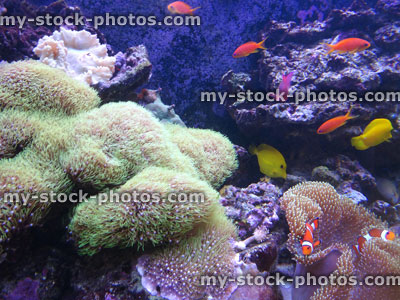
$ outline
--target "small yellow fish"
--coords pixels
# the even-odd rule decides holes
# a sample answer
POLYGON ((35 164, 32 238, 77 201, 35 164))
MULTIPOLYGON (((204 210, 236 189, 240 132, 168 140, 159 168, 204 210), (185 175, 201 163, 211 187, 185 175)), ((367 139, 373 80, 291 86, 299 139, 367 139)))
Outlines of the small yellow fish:
POLYGON ((286 168, 287 166, 284 158, 280 152, 273 147, 265 144, 262 144, 257 147, 251 145, 249 151, 252 155, 257 155, 259 165, 261 173, 262 173, 272 178, 282 178, 286 179, 287 174, 286 173, 286 168))
POLYGON ((379 118, 381 119, 375 119, 368 124, 364 131, 362 135, 355 137, 351 138, 351 145, 355 147, 358 150, 365 150, 369 148, 380 144, 392 138, 391 132, 393 129, 391 122, 387 119, 379 118))

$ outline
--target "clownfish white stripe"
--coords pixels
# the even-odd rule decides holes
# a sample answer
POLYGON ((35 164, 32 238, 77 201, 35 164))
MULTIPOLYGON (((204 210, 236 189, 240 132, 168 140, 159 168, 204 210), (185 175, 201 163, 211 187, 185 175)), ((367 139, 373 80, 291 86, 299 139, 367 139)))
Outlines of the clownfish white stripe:
POLYGON ((311 226, 313 230, 317 229, 315 227, 315 223, 313 222, 312 221, 311 226))
POLYGON ((363 236, 359 236, 357 239, 357 244, 353 245, 353 249, 360 254, 361 254, 363 247, 365 243, 366 242, 374 238, 380 238, 384 241, 386 242, 394 240, 397 236, 392 232, 388 230, 383 230, 375 228, 371 229, 369 232, 363 236))
POLYGON ((302 246, 310 246, 313 252, 313 244, 311 242, 307 241, 303 241, 302 246))
POLYGON ((314 238, 313 234, 314 228, 314 226, 312 225, 306 224, 306 230, 310 233, 312 238, 314 238))
POLYGON ((388 240, 386 237, 388 233, 388 230, 383 230, 381 234, 381 238, 385 241, 389 241, 388 240))
POLYGON ((367 241, 371 240, 373 237, 369 235, 371 234, 368 233, 367 234, 363 236, 366 240, 367 241))

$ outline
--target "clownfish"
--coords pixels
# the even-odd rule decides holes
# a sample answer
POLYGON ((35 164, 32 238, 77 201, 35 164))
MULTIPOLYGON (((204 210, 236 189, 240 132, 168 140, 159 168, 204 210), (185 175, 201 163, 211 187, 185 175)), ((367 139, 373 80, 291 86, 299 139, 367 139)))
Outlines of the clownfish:
POLYGON ((315 218, 311 223, 306 223, 306 232, 304 236, 300 241, 301 242, 303 255, 308 256, 312 254, 314 250, 314 248, 320 245, 320 241, 315 241, 314 243, 314 231, 318 228, 319 222, 319 218, 315 218))
POLYGON ((356 253, 361 254, 365 242, 373 238, 380 238, 384 240, 385 241, 393 241, 396 237, 394 232, 386 230, 378 229, 375 228, 370 230, 367 234, 363 236, 359 236, 357 240, 357 245, 352 246, 356 253))
POLYGON ((329 51, 325 54, 327 55, 335 51, 337 51, 340 53, 347 53, 345 52, 354 53, 359 52, 364 50, 370 47, 371 45, 368 41, 358 38, 348 38, 338 42, 337 44, 331 45, 333 44, 324 43, 329 49, 329 51))

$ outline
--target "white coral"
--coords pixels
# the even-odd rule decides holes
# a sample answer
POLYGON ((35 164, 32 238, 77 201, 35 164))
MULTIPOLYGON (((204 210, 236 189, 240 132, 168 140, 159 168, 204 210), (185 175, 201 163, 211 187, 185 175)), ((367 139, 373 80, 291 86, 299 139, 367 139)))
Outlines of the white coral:
POLYGON ((60 31, 55 31, 52 36, 46 36, 40 39, 37 46, 33 50, 36 55, 40 57, 40 61, 48 65, 64 70, 68 75, 91 85, 107 81, 111 78, 114 72, 116 58, 108 56, 106 45, 101 45, 96 35, 84 30, 80 31, 67 30, 61 27, 60 31))

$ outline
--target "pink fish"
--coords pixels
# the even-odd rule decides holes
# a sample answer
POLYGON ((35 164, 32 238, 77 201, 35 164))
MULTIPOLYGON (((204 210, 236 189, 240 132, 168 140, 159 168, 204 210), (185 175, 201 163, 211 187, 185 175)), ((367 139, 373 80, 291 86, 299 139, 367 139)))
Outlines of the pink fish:
POLYGON ((285 75, 283 75, 283 78, 278 88, 278 94, 275 95, 277 101, 286 101, 288 97, 290 86, 291 88, 291 80, 293 76, 294 72, 290 72, 289 74, 285 75))

